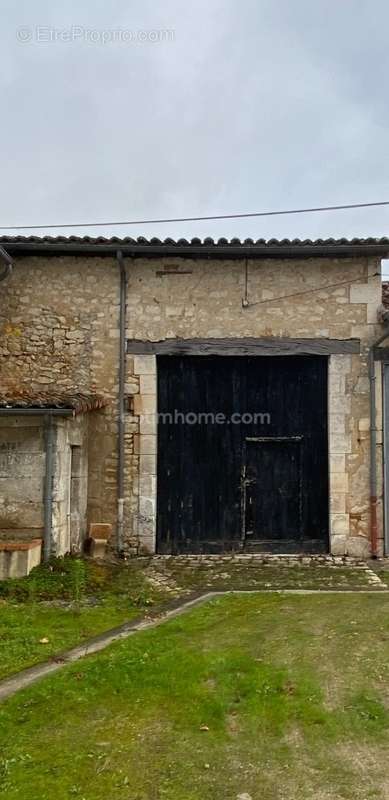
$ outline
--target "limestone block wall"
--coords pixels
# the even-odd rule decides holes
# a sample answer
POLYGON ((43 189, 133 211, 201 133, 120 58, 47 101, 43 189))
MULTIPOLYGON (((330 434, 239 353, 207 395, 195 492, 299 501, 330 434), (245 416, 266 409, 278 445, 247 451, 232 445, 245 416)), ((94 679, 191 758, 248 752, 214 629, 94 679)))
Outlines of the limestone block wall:
MULTIPOLYGON (((341 552, 343 547, 358 554, 367 549, 368 517, 368 455, 369 441, 367 351, 381 330, 375 319, 381 300, 380 264, 376 258, 334 259, 268 259, 248 261, 247 275, 245 260, 166 258, 149 259, 128 258, 127 333, 128 339, 156 340, 178 337, 302 337, 360 338, 362 355, 330 360, 330 436, 337 444, 331 451, 331 522, 334 548, 341 552), (248 298, 248 307, 242 305, 242 298, 248 298)), ((3 282, 0 297, 0 384, 2 390, 78 389, 105 395, 107 408, 89 415, 87 522, 107 522, 116 527, 117 503, 117 437, 119 313, 119 271, 114 258, 69 256, 67 257, 18 257, 12 277, 3 282)), ((156 372, 130 353, 127 360, 126 393, 134 405, 126 412, 125 439, 125 546, 128 554, 152 548, 155 540, 154 507, 156 468, 156 433, 149 413, 156 399, 156 372)), ((37 527, 42 523, 38 514, 34 519, 37 527)), ((381 472, 381 452, 376 453, 381 472)))
POLYGON ((24 257, 16 259, 12 276, 2 283, 0 298, 0 391, 12 393, 26 390, 30 393, 53 388, 57 391, 75 390, 103 394, 107 402, 106 408, 90 414, 88 521, 116 523, 117 424, 119 276, 115 258, 82 258, 75 256, 68 257, 24 257))
POLYGON ((201 337, 257 336, 359 338, 366 342, 372 338, 377 324, 376 313, 381 301, 380 263, 376 258, 344 259, 265 259, 248 261, 247 293, 248 307, 242 307, 242 300, 246 295, 246 271, 244 259, 232 261, 211 259, 166 258, 162 259, 135 259, 128 265, 128 338, 156 340, 178 337, 186 338, 201 337))
POLYGON ((43 494, 45 463, 44 437, 42 422, 37 417, 8 416, 0 418, 0 538, 10 540, 23 540, 42 538, 44 522, 43 517, 43 494))
MULTIPOLYGON (((329 404, 328 408, 330 491, 329 523, 332 553, 364 557, 369 555, 369 390, 367 359, 369 347, 382 330, 377 323, 377 310, 381 303, 380 263, 375 259, 357 260, 263 261, 249 265, 247 293, 249 308, 241 307, 246 285, 244 265, 238 262, 215 262, 210 265, 203 262, 175 259, 174 268, 190 274, 160 276, 161 264, 157 268, 149 262, 136 261, 129 274, 128 315, 128 338, 156 341, 171 338, 258 336, 357 338, 361 340, 361 355, 333 356, 329 357, 329 404), (312 294, 306 290, 319 287, 324 288, 312 294)), ((143 456, 146 468, 152 472, 153 481, 145 477, 134 484, 132 499, 132 546, 151 550, 155 539, 155 510, 156 492, 154 479, 156 464, 154 432, 142 432, 139 422, 135 440, 138 460, 141 447, 153 449, 143 456)), ((154 370, 152 356, 133 357, 130 353, 128 380, 135 380, 137 397, 131 424, 155 407, 156 380, 143 381, 143 389, 151 393, 144 401, 140 385, 140 369, 154 370)), ((380 544, 382 552, 382 483, 379 496, 380 544)), ((381 436, 379 431, 377 457, 380 476, 382 472, 381 436)), ((139 461, 135 467, 143 475, 139 461)), ((381 404, 377 395, 377 408, 381 404)))
POLYGON ((331 551, 334 555, 347 554, 363 558, 369 556, 369 397, 368 384, 360 379, 361 359, 356 356, 336 355, 329 358, 329 466, 330 488, 330 525, 331 551))
POLYGON ((88 415, 80 415, 74 418, 57 418, 55 427, 53 496, 52 545, 53 554, 60 555, 74 551, 80 551, 87 534, 88 461, 88 415))
POLYGON ((156 358, 152 355, 134 356, 134 374, 139 377, 139 393, 135 396, 134 411, 139 420, 139 430, 135 437, 134 447, 138 460, 138 512, 134 520, 134 538, 138 542, 139 550, 144 553, 154 553, 156 546, 156 513, 157 491, 156 479, 157 463, 157 385, 156 358))
MULTIPOLYGON (((12 416, 0 417, 0 539, 21 541, 44 537, 44 502, 46 455, 44 418, 40 416, 12 416)), ((88 449, 88 435, 87 417, 83 415, 75 418, 55 418, 53 424, 53 482, 52 555, 62 555, 73 550, 80 550, 87 531, 88 449), (74 457, 77 453, 77 464, 74 457)))

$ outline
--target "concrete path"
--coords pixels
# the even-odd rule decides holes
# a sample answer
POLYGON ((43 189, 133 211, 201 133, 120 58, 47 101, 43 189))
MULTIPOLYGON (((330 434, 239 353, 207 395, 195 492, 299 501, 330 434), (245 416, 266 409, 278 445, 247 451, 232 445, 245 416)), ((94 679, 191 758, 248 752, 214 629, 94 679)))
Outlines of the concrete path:
POLYGON ((168 609, 155 618, 131 621, 90 639, 86 642, 60 654, 56 657, 21 671, 5 679, 0 682, 0 701, 13 695, 18 691, 65 666, 104 649, 112 643, 119 640, 127 638, 139 632, 160 626, 168 620, 177 617, 214 598, 234 594, 263 594, 268 593, 294 595, 339 594, 363 594, 376 595, 389 594, 389 590, 383 583, 381 591, 365 589, 354 590, 346 589, 268 589, 208 591, 183 600, 182 598, 174 601, 168 609))

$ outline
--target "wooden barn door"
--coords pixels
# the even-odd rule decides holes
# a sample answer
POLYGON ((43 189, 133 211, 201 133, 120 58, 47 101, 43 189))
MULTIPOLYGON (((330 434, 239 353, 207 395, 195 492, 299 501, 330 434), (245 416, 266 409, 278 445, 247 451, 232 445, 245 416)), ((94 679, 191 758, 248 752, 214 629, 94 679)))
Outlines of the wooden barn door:
POLYGON ((284 546, 285 540, 294 541, 299 539, 303 524, 303 455, 302 450, 303 436, 281 437, 247 437, 246 442, 246 456, 243 467, 243 482, 244 534, 245 544, 253 547, 253 543, 261 541, 261 548, 273 549, 276 542, 284 546))
POLYGON ((311 356, 265 357, 195 356, 160 356, 158 360, 158 461, 157 550, 161 553, 217 553, 233 551, 274 552, 327 552, 328 546, 327 364, 326 358, 311 356))

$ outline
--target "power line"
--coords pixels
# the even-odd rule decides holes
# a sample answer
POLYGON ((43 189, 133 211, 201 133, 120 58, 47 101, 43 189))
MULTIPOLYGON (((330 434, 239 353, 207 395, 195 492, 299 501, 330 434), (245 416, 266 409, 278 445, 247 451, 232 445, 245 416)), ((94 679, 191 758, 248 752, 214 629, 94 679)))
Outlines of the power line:
POLYGON ((147 219, 117 221, 95 222, 62 223, 56 224, 22 225, 0 226, 0 230, 28 230, 82 227, 105 227, 112 226, 141 225, 188 222, 207 221, 235 219, 276 216, 342 210, 377 207, 389 205, 389 201, 378 201, 374 202, 334 205, 274 211, 267 211, 199 216, 147 219))

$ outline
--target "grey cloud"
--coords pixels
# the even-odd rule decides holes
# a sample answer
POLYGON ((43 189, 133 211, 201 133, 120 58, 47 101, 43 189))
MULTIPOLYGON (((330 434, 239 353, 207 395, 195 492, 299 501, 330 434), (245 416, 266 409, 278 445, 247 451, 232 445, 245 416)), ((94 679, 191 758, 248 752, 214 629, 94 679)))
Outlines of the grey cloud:
MULTIPOLYGON (((233 212, 389 199, 387 79, 389 58, 386 37, 389 9, 382 0, 370 5, 355 0, 319 2, 277 0, 245 1, 200 0, 192 5, 172 0, 164 2, 128 2, 68 4, 38 1, 34 3, 4 4, 0 46, 2 63, 0 81, 2 120, 0 135, 2 158, 0 205, 2 224, 136 218, 233 212), (138 30, 175 29, 174 41, 95 44, 85 42, 19 43, 15 32, 24 25, 34 31, 37 24, 67 29, 74 25, 97 30, 123 29, 138 30)), ((97 229, 98 233, 171 236, 300 236, 379 235, 388 233, 389 209, 256 220, 216 222, 105 230, 97 229)))

